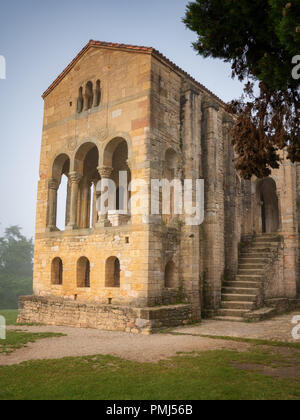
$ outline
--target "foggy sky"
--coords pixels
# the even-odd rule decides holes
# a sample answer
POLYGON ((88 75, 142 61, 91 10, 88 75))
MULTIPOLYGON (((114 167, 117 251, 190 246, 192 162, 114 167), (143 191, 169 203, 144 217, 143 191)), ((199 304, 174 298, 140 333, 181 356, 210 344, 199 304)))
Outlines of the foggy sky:
POLYGON ((218 60, 201 59, 191 47, 191 43, 196 39, 194 34, 185 28, 181 20, 188 0, 79 0, 52 0, 48 2, 41 0, 13 0, 2 2, 0 12, 0 56, 5 56, 7 68, 7 80, 0 80, 0 138, 1 142, 0 189, 0 235, 5 227, 17 224, 23 227, 23 233, 29 236, 34 236, 35 209, 43 112, 43 102, 41 95, 58 75, 70 62, 90 39, 149 46, 156 48, 225 101, 239 97, 243 86, 237 81, 232 81, 230 65, 225 64, 218 60))

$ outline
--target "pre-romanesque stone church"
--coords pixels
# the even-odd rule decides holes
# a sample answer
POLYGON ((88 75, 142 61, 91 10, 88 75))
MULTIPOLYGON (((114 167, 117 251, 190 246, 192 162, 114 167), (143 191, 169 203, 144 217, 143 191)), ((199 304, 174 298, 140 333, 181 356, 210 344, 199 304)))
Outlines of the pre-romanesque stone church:
POLYGON ((163 327, 198 322, 204 317, 236 320, 261 319, 293 307, 300 290, 298 269, 299 251, 298 235, 300 191, 300 165, 292 164, 282 152, 282 166, 266 179, 242 180, 234 168, 234 155, 230 135, 233 119, 220 99, 155 49, 129 45, 90 41, 44 93, 44 116, 37 204, 34 268, 34 295, 20 298, 19 321, 107 329, 147 334, 163 327), (117 199, 115 208, 100 216, 97 206, 99 192, 96 187, 99 181, 113 179, 118 190, 119 171, 127 172, 127 182, 136 179, 145 181, 150 186, 152 179, 205 179, 205 216, 202 225, 187 225, 183 216, 176 214, 148 216, 124 210, 129 195, 123 191, 122 203, 117 199), (66 176, 65 229, 57 229, 57 196, 66 176))

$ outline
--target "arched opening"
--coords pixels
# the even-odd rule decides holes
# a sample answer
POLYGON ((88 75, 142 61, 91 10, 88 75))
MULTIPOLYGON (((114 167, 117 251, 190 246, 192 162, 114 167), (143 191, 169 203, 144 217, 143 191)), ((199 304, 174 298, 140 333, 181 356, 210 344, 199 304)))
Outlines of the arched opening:
POLYGON ((52 169, 52 178, 49 182, 48 209, 48 227, 51 231, 57 229, 64 230, 69 218, 69 211, 70 189, 69 181, 68 177, 70 169, 70 158, 65 154, 61 154, 54 161, 52 169))
POLYGON ((97 107, 100 105, 101 101, 101 85, 100 80, 97 80, 96 85, 94 99, 94 106, 97 107))
POLYGON ((77 265, 77 287, 80 288, 90 288, 90 264, 89 260, 85 257, 82 257, 78 260, 77 265))
POLYGON ((81 86, 79 89, 77 101, 77 112, 80 113, 83 111, 84 102, 83 93, 83 89, 81 86))
POLYGON ((177 287, 177 272, 176 267, 173 261, 171 259, 166 265, 165 269, 164 282, 165 288, 172 289, 178 288, 177 287))
POLYGON ((128 187, 131 181, 131 171, 128 164, 128 154, 129 154, 127 142, 122 138, 115 138, 109 142, 104 151, 103 160, 104 166, 112 168, 112 170, 110 178, 114 181, 116 188, 116 198, 115 202, 116 204, 115 209, 111 209, 124 215, 128 214, 128 203, 130 199, 130 192, 128 192, 128 187))
POLYGON ((279 227, 279 208, 277 192, 276 185, 275 181, 271 178, 266 178, 258 182, 257 191, 261 209, 260 213, 261 221, 261 233, 273 233, 278 231, 279 227))
POLYGON ((61 259, 57 257, 58 258, 54 258, 52 262, 51 273, 51 284, 54 285, 62 285, 63 283, 63 264, 61 259))
POLYGON ((90 80, 86 85, 85 87, 84 104, 84 111, 86 111, 92 108, 93 106, 93 84, 90 80))
POLYGON ((94 227, 97 222, 96 193, 96 187, 100 177, 98 170, 99 154, 97 146, 92 143, 85 143, 78 150, 75 157, 75 169, 82 177, 79 186, 77 212, 77 224, 78 228, 87 228, 94 227))
POLYGON ((105 274, 105 287, 114 287, 119 288, 120 286, 120 276, 121 272, 120 263, 119 259, 116 257, 111 257, 106 260, 105 274))

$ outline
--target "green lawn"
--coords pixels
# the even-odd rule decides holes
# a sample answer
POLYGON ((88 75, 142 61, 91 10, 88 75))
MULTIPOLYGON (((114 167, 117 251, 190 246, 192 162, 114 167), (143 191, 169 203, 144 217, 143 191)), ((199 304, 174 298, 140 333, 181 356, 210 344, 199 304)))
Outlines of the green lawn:
POLYGON ((1 310, 0 308, 0 315, 5 317, 6 319, 6 325, 16 325, 17 315, 18 317, 18 310, 1 310))
MULTIPOLYGON (((20 331, 9 331, 9 329, 6 333, 6 340, 0 340, 0 354, 3 353, 7 354, 11 353, 16 350, 25 346, 30 342, 34 342, 39 339, 49 338, 54 337, 63 336, 63 334, 49 333, 31 333, 20 331)), ((16 322, 18 314, 18 310, 0 310, 0 315, 5 317, 7 326, 13 326, 18 325, 16 322)))
MULTIPOLYGON (((287 343, 273 343, 257 340, 236 340, 249 342, 250 351, 241 353, 236 351, 222 350, 188 354, 181 354, 171 359, 157 363, 136 363, 109 356, 82 357, 28 362, 18 365, 0 367, 0 400, 55 400, 59 399, 72 400, 94 399, 103 400, 119 399, 124 400, 162 400, 166 399, 175 400, 263 400, 300 399, 300 382, 299 377, 284 379, 266 376, 257 371, 257 366, 278 367, 299 366, 299 345, 292 346, 287 343), (244 370, 243 366, 235 367, 236 363, 243 365, 253 365, 253 370, 244 370)), ((34 334, 16 331, 8 331, 6 342, 0 341, 0 353, 13 351, 35 340, 60 335, 58 334, 34 334)), ((4 311, 0 310, 0 314, 6 317, 7 325, 16 325, 17 310, 4 311)), ((235 340, 228 337, 221 337, 225 340, 235 340)))
POLYGON ((290 366, 291 362, 278 353, 274 355, 274 349, 268 349, 255 347, 251 351, 241 353, 234 351, 223 350, 204 352, 177 356, 171 359, 157 363, 139 363, 131 362, 110 356, 99 356, 28 362, 7 367, 0 367, 0 399, 23 400, 54 400, 58 399, 79 400, 97 399, 102 400, 126 399, 131 400, 146 400, 150 399, 159 400, 167 399, 176 400, 227 400, 300 399, 300 384, 299 379, 281 379, 265 376, 255 371, 245 371, 233 366, 233 363, 252 364, 266 366, 290 366))

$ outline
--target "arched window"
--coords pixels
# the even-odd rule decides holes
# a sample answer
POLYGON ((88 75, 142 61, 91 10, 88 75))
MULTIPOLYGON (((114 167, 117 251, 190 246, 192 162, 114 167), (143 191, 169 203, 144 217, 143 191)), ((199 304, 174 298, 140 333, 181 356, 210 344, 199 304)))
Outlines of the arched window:
POLYGON ((77 100, 77 112, 80 113, 83 111, 84 100, 83 95, 83 88, 81 87, 80 86, 77 100))
POLYGON ((82 257, 78 260, 77 265, 77 287, 80 288, 89 288, 90 286, 90 264, 89 260, 85 257, 82 257))
POLYGON ((84 103, 84 111, 86 111, 92 108, 93 104, 93 85, 91 81, 88 81, 85 88, 84 103))
POLYGON ((63 264, 61 259, 57 257, 58 258, 53 259, 52 263, 51 272, 51 284, 54 285, 62 285, 63 283, 63 264))
POLYGON ((98 107, 100 105, 101 101, 101 85, 100 80, 97 80, 96 85, 94 97, 94 107, 98 107))
POLYGON ((120 266, 120 262, 118 258, 114 257, 110 257, 106 262, 105 277, 105 287, 120 287, 120 275, 121 271, 120 266))
POLYGON ((165 288, 177 288, 177 274, 176 267, 173 261, 169 261, 166 266, 165 269, 165 273, 164 278, 165 288))

